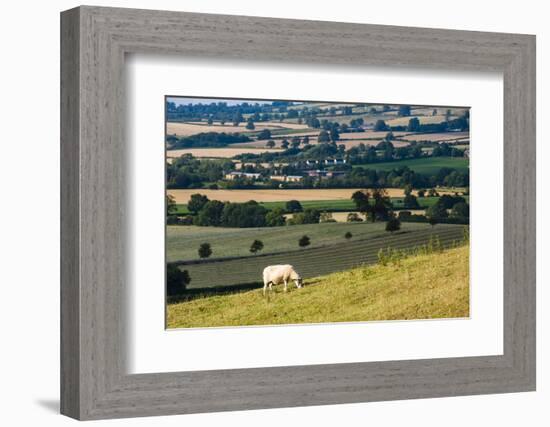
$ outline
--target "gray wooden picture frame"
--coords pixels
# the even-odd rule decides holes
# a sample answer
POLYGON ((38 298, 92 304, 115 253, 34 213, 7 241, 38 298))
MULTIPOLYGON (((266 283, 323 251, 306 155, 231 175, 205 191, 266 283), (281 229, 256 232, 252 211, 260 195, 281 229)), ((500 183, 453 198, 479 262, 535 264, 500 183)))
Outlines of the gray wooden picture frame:
POLYGON ((525 35, 353 24, 81 6, 61 13, 61 413, 80 420, 301 406, 535 390, 535 36, 525 35), (125 278, 127 273, 125 211, 126 174, 124 61, 126 53, 160 53, 194 57, 280 61, 323 64, 405 66, 457 70, 485 70, 503 72, 504 84, 504 354, 493 356, 301 366, 128 375, 126 371, 125 278))

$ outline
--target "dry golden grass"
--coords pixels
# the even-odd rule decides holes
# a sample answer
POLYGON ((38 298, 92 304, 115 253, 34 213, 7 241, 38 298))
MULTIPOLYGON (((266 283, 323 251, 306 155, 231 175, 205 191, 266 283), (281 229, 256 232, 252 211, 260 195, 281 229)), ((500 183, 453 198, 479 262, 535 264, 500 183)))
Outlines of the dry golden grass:
MULTIPOLYGON (((347 222, 347 218, 348 214, 353 212, 332 212, 331 214, 333 219, 337 222, 347 222)), ((424 215, 425 213, 425 209, 418 209, 410 212, 414 213, 412 214, 419 215, 424 215)), ((364 216, 360 215, 361 219, 365 219, 364 216)), ((292 213, 288 215, 292 216, 292 213)), ((354 212, 352 213, 356 213, 358 212, 354 212)))
MULTIPOLYGON (((426 116, 416 116, 410 115, 412 116, 398 117, 391 119, 385 121, 388 126, 399 126, 408 125, 410 119, 414 117, 418 118, 421 124, 440 123, 446 120, 446 115, 426 116)), ((454 116, 450 118, 455 118, 454 116)))
MULTIPOLYGON (((246 129, 246 123, 240 123, 239 126, 233 126, 230 122, 223 125, 216 123, 209 125, 205 122, 187 122, 183 123, 177 122, 167 122, 167 135, 188 136, 205 132, 223 132, 227 133, 242 132, 250 132, 250 130, 246 129)), ((255 125, 257 131, 265 128, 274 130, 275 129, 308 129, 307 125, 303 124, 280 122, 257 122, 255 125)))
POLYGON ((413 256, 385 265, 367 266, 306 280, 304 289, 289 288, 289 292, 284 293, 280 286, 275 287, 273 292, 264 297, 261 289, 237 293, 207 297, 168 305, 167 316, 168 328, 262 325, 337 322, 425 319, 442 318, 464 318, 469 316, 469 246, 464 246, 437 253, 413 256))
MULTIPOLYGON (((198 193, 206 195, 209 199, 232 202, 245 202, 250 200, 254 200, 258 202, 267 202, 295 200, 304 201, 333 200, 350 200, 353 193, 360 189, 357 188, 353 189, 271 189, 221 190, 199 189, 168 189, 167 193, 175 198, 177 204, 186 204, 192 194, 198 193)), ((403 189, 391 188, 386 190, 389 197, 400 197, 404 196, 403 189)))
MULTIPOLYGON (((336 144, 340 145, 342 144, 346 146, 346 149, 357 146, 361 144, 368 146, 375 146, 383 140, 371 140, 353 139, 351 140, 341 140, 336 144)), ((392 140, 393 147, 399 147, 408 146, 410 142, 404 141, 392 140)))
POLYGON ((410 141, 421 141, 425 140, 430 141, 448 141, 462 139, 469 139, 469 132, 447 132, 445 133, 431 133, 411 134, 401 137, 405 140, 410 141))
MULTIPOLYGON (((341 139, 366 139, 375 138, 380 140, 384 138, 389 132, 385 131, 366 131, 364 132, 355 132, 341 133, 340 136, 341 139)), ((406 132, 394 131, 396 132, 392 132, 395 137, 399 137, 408 133, 406 132)))
POLYGON ((258 154, 264 152, 277 152, 281 149, 256 148, 252 147, 248 148, 230 147, 226 147, 222 148, 193 148, 185 149, 167 150, 167 158, 176 158, 186 154, 191 154, 195 157, 200 158, 231 158, 237 155, 245 153, 254 153, 258 154))

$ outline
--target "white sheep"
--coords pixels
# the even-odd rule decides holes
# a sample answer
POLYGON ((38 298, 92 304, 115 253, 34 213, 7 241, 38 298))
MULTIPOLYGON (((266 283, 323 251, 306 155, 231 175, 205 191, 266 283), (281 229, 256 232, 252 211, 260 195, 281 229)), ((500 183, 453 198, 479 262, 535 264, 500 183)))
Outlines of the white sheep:
POLYGON ((276 284, 284 283, 284 291, 287 292, 287 284, 289 280, 293 280, 295 283, 297 288, 302 288, 302 280, 301 276, 297 273, 292 265, 272 265, 266 267, 263 271, 263 278, 264 286, 263 291, 264 295, 269 284, 269 289, 272 290, 272 284, 278 285, 276 284))

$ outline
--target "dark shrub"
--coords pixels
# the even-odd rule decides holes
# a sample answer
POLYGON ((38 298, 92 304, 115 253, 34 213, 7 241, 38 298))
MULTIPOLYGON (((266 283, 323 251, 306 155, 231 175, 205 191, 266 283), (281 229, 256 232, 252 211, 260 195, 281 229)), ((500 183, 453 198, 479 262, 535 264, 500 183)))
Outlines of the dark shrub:
POLYGON ((187 270, 181 270, 176 266, 172 264, 167 264, 166 276, 167 288, 167 295, 172 296, 181 294, 186 291, 186 286, 190 283, 191 279, 187 270))

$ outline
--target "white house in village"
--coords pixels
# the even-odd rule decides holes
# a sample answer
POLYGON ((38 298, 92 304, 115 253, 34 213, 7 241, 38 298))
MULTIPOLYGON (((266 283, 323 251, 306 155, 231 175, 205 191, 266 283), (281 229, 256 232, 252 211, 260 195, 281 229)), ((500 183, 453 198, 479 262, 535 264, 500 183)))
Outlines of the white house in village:
POLYGON ((242 178, 255 179, 255 180, 260 179, 261 175, 260 173, 254 173, 240 172, 234 171, 225 175, 225 179, 228 180, 234 180, 238 178, 242 178))
POLYGON ((285 182, 298 182, 302 181, 303 177, 304 176, 294 175, 272 175, 271 174, 270 179, 274 181, 285 182))

